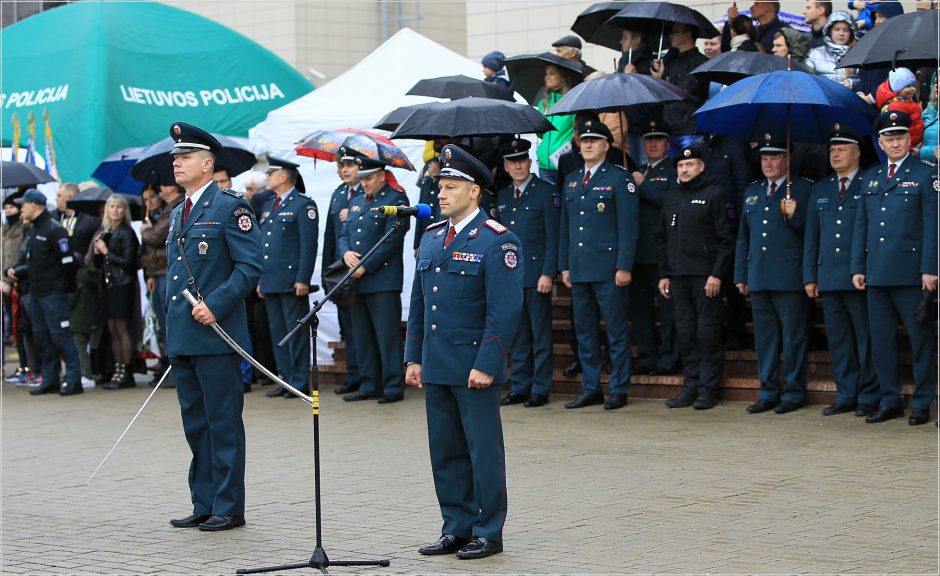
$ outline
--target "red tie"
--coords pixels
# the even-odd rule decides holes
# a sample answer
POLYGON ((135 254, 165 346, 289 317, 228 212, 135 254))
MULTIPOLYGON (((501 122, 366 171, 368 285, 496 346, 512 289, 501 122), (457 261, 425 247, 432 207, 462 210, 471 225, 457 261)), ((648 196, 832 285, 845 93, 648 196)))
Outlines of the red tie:
POLYGON ((774 182, 771 182, 769 191, 768 196, 768 198, 772 198, 774 195, 777 189, 777 184, 774 180, 774 182))
POLYGON ((894 176, 896 169, 897 165, 894 163, 889 164, 889 169, 887 177, 888 180, 891 180, 894 176))
POLYGON ((443 244, 444 249, 447 249, 450 244, 454 238, 456 234, 456 230, 454 226, 450 226, 448 233, 443 244))
POLYGON ((515 203, 513 204, 518 204, 521 198, 521 191, 517 186, 515 189, 513 202, 515 203))
POLYGON ((591 172, 590 170, 586 170, 583 181, 582 182, 582 186, 583 188, 587 187, 588 183, 591 178, 591 172))
POLYGON ((189 215, 192 208, 192 203, 190 198, 186 197, 184 206, 183 221, 185 223, 189 215))
POLYGON ((355 188, 351 186, 348 186, 347 195, 347 202, 349 202, 353 196, 355 188))
POLYGON ((366 195, 365 201, 365 205, 368 206, 371 202, 373 199, 373 197, 369 195, 366 195))
POLYGON ((848 179, 848 177, 841 177, 840 180, 840 199, 844 198, 846 191, 846 183, 848 179))
POLYGON ((272 213, 277 211, 280 205, 281 200, 281 196, 276 196, 276 198, 273 206, 272 213))

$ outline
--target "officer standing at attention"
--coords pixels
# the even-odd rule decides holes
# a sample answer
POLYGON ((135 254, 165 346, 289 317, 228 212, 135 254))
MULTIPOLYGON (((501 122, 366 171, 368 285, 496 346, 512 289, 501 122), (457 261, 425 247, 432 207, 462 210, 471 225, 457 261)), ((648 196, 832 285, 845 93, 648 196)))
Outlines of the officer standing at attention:
MULTIPOLYGON (((334 191, 331 199, 324 237, 324 241, 321 272, 325 271, 335 262, 343 258, 338 249, 339 234, 349 218, 349 205, 354 196, 363 193, 359 184, 358 166, 355 162, 355 155, 342 146, 337 159, 338 173, 343 182, 334 191)), ((345 345, 346 361, 346 382, 333 390, 337 394, 347 394, 358 391, 361 383, 356 357, 350 310, 349 305, 337 306, 340 335, 345 345)))
POLYGON ((244 391, 240 370, 240 358, 209 326, 216 321, 243 349, 249 341, 244 297, 257 285, 262 270, 261 241, 252 209, 239 192, 219 188, 212 180, 215 154, 222 146, 212 135, 194 126, 178 122, 171 125, 170 134, 176 145, 171 151, 176 182, 186 190, 185 199, 172 211, 167 245, 167 351, 176 383, 185 434, 193 455, 188 476, 194 513, 184 518, 171 520, 172 526, 213 531, 227 530, 245 525, 245 435, 242 417, 244 391), (200 302, 194 307, 189 304, 182 293, 187 288, 200 302))
POLYGON ((674 374, 678 371, 679 353, 672 302, 661 295, 658 286, 660 277, 655 237, 660 227, 664 192, 670 184, 674 184, 677 176, 674 164, 667 156, 669 147, 669 131, 661 121, 651 120, 642 132, 643 150, 649 161, 632 175, 636 181, 639 200, 639 233, 629 309, 630 320, 633 337, 637 345, 637 358, 633 374, 674 374), (656 342, 656 315, 658 303, 660 346, 656 342))
MULTIPOLYGON (((308 332, 303 330, 283 346, 277 344, 309 310, 308 296, 318 248, 319 218, 316 202, 305 195, 304 182, 298 171, 299 165, 279 158, 268 156, 268 188, 277 194, 265 204, 259 224, 262 239, 263 269, 258 286, 258 293, 265 301, 277 371, 285 381, 298 390, 308 391, 308 374, 310 366, 310 345, 308 332)), ((265 395, 272 397, 297 398, 283 387, 279 386, 265 395)))
POLYGON ((673 180, 665 194, 661 220, 657 236, 661 278, 658 285, 661 296, 673 300, 683 366, 684 386, 679 394, 665 403, 672 408, 693 407, 700 410, 713 408, 718 402, 718 392, 723 380, 724 353, 721 334, 722 314, 721 283, 733 266, 734 232, 724 204, 728 193, 720 186, 712 183, 704 173, 705 144, 699 143, 681 150, 676 160, 678 184, 673 180))
POLYGON ((502 531, 507 511, 504 446, 500 416, 500 390, 507 377, 506 355, 520 319, 523 299, 523 252, 518 238, 509 229, 488 217, 478 206, 483 187, 491 185, 494 179, 485 165, 456 146, 447 144, 442 151, 439 198, 443 220, 428 227, 420 245, 412 291, 405 351, 407 384, 424 388, 428 426, 429 449, 436 493, 443 519, 440 539, 418 550, 421 555, 457 554, 460 559, 484 558, 503 551, 502 531))
POLYGON ((524 301, 521 320, 512 341, 512 384, 510 392, 501 401, 502 405, 524 403, 524 407, 537 407, 547 404, 552 383, 553 358, 552 347, 552 290, 554 278, 557 274, 558 252, 559 207, 555 202, 557 188, 531 173, 530 141, 517 137, 506 142, 501 149, 505 169, 513 183, 497 192, 497 207, 500 222, 506 225, 519 237, 526 256, 522 263, 524 301))
POLYGON ((895 332, 899 320, 903 323, 911 343, 915 389, 911 403, 910 426, 928 423, 930 407, 936 394, 936 376, 932 374, 932 350, 935 333, 931 315, 918 319, 918 307, 938 289, 938 192, 940 188, 936 166, 910 155, 910 117, 901 111, 888 111, 879 116, 875 123, 880 146, 887 157, 887 163, 872 168, 863 177, 861 197, 855 222, 851 264, 852 280, 855 288, 866 291, 871 334, 884 335, 872 349, 872 360, 882 394, 878 411, 866 417, 866 423, 877 423, 904 416, 895 332))
MULTIPOLYGON (((351 314, 361 386, 358 392, 343 397, 345 401, 357 401, 375 399, 382 405, 403 400, 402 348, 400 327, 401 317, 401 295, 403 283, 403 253, 404 237, 409 224, 407 220, 353 275, 356 280, 356 292, 351 309, 351 314)), ((347 266, 351 269, 359 263, 361 257, 370 250, 395 223, 397 217, 384 215, 372 209, 387 206, 408 206, 406 194, 386 184, 385 162, 358 155, 355 160, 359 168, 359 177, 364 193, 350 200, 349 220, 340 232, 339 249, 347 266)))
POLYGON ((83 390, 78 351, 69 328, 70 311, 68 293, 79 267, 79 262, 72 250, 69 234, 63 226, 53 219, 46 208, 47 200, 44 194, 31 188, 13 202, 20 205, 22 218, 28 223, 17 263, 5 271, 9 280, 29 282, 28 314, 32 325, 32 333, 42 362, 42 384, 30 391, 30 395, 41 395, 57 391, 62 396, 81 394, 83 390), (65 365, 65 382, 61 384, 60 366, 63 361, 65 365))
POLYGON ((574 315, 578 320, 575 327, 583 373, 580 395, 564 407, 572 409, 603 403, 606 410, 619 409, 627 404, 630 380, 630 341, 627 321, 629 301, 629 290, 636 251, 638 230, 638 203, 635 184, 629 172, 604 160, 613 137, 604 124, 595 120, 585 120, 578 127, 581 154, 585 163, 581 169, 570 174, 564 182, 560 224, 559 261, 563 282, 570 288, 574 315), (606 403, 600 385, 601 361, 596 328, 599 324, 597 307, 605 320, 611 360, 610 395, 606 403))
POLYGON ((852 284, 850 265, 855 220, 864 178, 860 171, 861 137, 845 124, 835 123, 830 134, 829 159, 835 174, 821 180, 814 185, 808 209, 804 243, 803 280, 809 298, 821 298, 837 393, 835 402, 822 410, 825 416, 854 411, 858 417, 875 413, 881 397, 871 360, 871 340, 865 292, 858 291, 852 284))
POLYGON ((809 301, 804 291, 802 274, 803 238, 811 184, 803 179, 787 179, 787 144, 780 138, 765 134, 759 149, 764 178, 751 184, 746 190, 735 255, 735 284, 742 295, 751 295, 758 369, 761 386, 759 400, 746 408, 749 413, 761 413, 772 409, 780 415, 801 408, 805 398, 808 343, 809 301), (782 347, 784 385, 780 386, 780 359, 782 347), (784 196, 788 186, 791 198, 784 196))

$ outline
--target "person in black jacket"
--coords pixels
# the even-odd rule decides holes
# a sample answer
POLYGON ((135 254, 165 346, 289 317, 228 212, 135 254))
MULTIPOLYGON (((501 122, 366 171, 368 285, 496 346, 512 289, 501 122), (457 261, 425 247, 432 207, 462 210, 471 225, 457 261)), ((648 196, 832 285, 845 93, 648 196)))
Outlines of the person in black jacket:
POLYGON ((42 363, 43 380, 40 386, 30 391, 30 395, 43 395, 57 390, 64 396, 83 393, 78 352, 69 329, 69 306, 67 293, 74 281, 77 264, 67 231, 46 211, 46 197, 36 189, 29 189, 16 202, 22 205, 21 214, 30 224, 25 233, 24 246, 15 265, 5 271, 10 280, 28 280, 30 286, 29 313, 32 323, 34 340, 39 350, 42 363), (66 368, 66 382, 60 387, 60 364, 63 360, 66 368))
MULTIPOLYGON (((781 21, 778 16, 780 9, 780 2, 776 0, 755 0, 750 8, 750 18, 758 21, 757 32, 757 40, 763 47, 765 53, 771 54, 775 35, 784 28, 789 28, 789 25, 781 21)), ((731 39, 729 27, 725 25, 722 34, 722 52, 729 51, 731 39)), ((728 22, 739 15, 736 3, 727 10, 728 22)))
POLYGON ((719 387, 723 378, 724 353, 721 338, 722 301, 720 297, 722 278, 727 278, 732 264, 734 233, 725 207, 727 192, 720 186, 712 184, 704 177, 703 146, 697 144, 683 149, 675 161, 679 180, 665 191, 661 227, 657 235, 660 275, 659 290, 662 295, 673 302, 684 380, 683 391, 665 403, 672 408, 692 406, 697 409, 709 409, 717 404, 719 387))
POLYGON ((135 308, 139 294, 137 279, 139 244, 136 234, 131 227, 130 208, 126 199, 118 194, 112 194, 106 202, 102 228, 95 236, 90 254, 96 266, 103 271, 105 315, 115 363, 113 380, 104 384, 105 389, 132 388, 135 384, 133 376, 134 342, 129 327, 139 311, 139 305, 135 308))
POLYGON ((671 140, 675 151, 691 145, 697 137, 694 113, 708 98, 709 82, 692 75, 691 71, 708 60, 698 49, 695 44, 698 31, 693 27, 682 24, 673 24, 669 35, 670 49, 662 60, 653 60, 651 73, 654 77, 661 78, 686 91, 691 96, 683 101, 666 103, 663 107, 663 119, 671 128, 673 136, 671 140))

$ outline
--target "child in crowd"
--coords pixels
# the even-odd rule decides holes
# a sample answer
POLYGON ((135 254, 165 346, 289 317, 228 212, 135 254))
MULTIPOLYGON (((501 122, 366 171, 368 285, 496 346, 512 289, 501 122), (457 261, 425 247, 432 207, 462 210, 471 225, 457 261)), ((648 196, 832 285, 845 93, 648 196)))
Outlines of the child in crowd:
POLYGON ((879 86, 876 96, 876 103, 882 112, 890 110, 901 111, 909 115, 912 121, 910 132, 912 150, 917 150, 922 142, 924 126, 920 104, 915 101, 917 86, 917 81, 913 72, 906 68, 898 68, 891 71, 887 80, 879 86))

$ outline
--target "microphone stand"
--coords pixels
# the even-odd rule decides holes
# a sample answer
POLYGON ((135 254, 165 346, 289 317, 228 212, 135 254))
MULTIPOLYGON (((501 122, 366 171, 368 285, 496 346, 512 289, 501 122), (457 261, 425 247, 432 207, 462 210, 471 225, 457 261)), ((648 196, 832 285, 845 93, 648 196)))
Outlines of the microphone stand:
POLYGON ((334 293, 348 283, 352 276, 377 249, 401 227, 402 217, 398 217, 392 226, 368 252, 363 256, 355 267, 349 270, 335 286, 320 300, 316 301, 308 314, 297 321, 294 327, 277 345, 283 346, 292 339, 297 332, 305 326, 309 327, 310 349, 310 367, 308 373, 308 384, 310 388, 312 401, 314 456, 315 506, 315 529, 316 539, 315 550, 307 562, 271 566, 255 568, 244 568, 236 570, 236 574, 252 574, 306 568, 318 569, 324 574, 330 574, 326 569, 330 566, 376 566, 389 567, 390 561, 386 559, 357 561, 329 559, 322 545, 321 512, 320 453, 319 444, 319 384, 316 347, 319 321, 317 314, 334 293))

